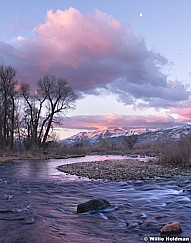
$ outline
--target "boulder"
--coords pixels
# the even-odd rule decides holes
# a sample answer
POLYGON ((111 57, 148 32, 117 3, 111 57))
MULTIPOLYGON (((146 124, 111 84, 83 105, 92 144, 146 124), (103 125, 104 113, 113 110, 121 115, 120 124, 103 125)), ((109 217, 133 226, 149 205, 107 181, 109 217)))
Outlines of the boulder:
POLYGON ((94 210, 101 210, 106 208, 111 205, 107 200, 103 199, 94 199, 87 201, 88 202, 78 204, 77 209, 77 213, 82 213, 94 210))
POLYGON ((164 226, 160 229, 161 234, 164 235, 168 235, 181 233, 182 231, 181 227, 180 222, 172 222, 170 223, 169 223, 164 226))

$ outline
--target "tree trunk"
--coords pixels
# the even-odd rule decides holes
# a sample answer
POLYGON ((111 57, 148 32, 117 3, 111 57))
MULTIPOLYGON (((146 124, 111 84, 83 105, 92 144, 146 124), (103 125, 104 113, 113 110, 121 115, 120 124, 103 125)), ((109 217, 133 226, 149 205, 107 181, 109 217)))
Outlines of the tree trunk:
POLYGON ((51 126, 53 118, 53 114, 55 113, 52 113, 50 118, 48 122, 47 128, 46 129, 45 134, 43 138, 42 145, 44 146, 47 140, 48 136, 51 126))
POLYGON ((12 101, 12 110, 11 125, 11 139, 10 143, 11 149, 13 149, 14 139, 14 135, 15 121, 15 106, 14 97, 13 96, 11 97, 12 101))

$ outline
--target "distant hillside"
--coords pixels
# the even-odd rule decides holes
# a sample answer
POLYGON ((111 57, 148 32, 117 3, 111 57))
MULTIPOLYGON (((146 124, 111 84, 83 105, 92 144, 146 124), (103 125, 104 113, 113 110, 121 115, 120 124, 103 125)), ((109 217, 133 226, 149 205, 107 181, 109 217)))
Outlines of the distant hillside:
POLYGON ((145 133, 140 134, 138 141, 138 143, 142 144, 147 143, 154 143, 166 141, 170 141, 168 140, 174 141, 178 140, 182 137, 184 137, 190 134, 191 134, 191 125, 189 124, 185 125, 175 126, 170 128, 162 129, 155 131, 149 131, 145 133))
POLYGON ((82 142, 90 144, 96 144, 102 139, 109 139, 113 141, 115 143, 120 142, 123 138, 125 136, 129 136, 133 134, 134 134, 138 135, 138 139, 137 144, 155 143, 164 141, 169 140, 176 140, 180 139, 181 136, 186 136, 190 134, 191 134, 191 124, 187 124, 185 125, 175 126, 170 128, 150 130, 142 129, 129 130, 120 128, 110 129, 106 129, 101 131, 85 132, 81 132, 68 138, 61 141, 62 142, 66 144, 72 144, 70 145, 80 142, 82 142))

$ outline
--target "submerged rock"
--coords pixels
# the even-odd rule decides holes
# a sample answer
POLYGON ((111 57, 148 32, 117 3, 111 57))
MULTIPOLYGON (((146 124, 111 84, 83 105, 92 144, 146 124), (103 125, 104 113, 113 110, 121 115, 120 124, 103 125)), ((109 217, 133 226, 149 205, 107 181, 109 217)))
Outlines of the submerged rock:
POLYGON ((106 208, 111 205, 107 200, 103 199, 94 199, 87 201, 88 202, 78 204, 77 209, 77 213, 82 213, 94 210, 101 210, 106 208))
POLYGON ((178 222, 172 222, 167 224, 163 227, 160 229, 161 234, 164 235, 170 235, 175 234, 182 233, 182 231, 181 227, 180 222, 176 221, 178 222))

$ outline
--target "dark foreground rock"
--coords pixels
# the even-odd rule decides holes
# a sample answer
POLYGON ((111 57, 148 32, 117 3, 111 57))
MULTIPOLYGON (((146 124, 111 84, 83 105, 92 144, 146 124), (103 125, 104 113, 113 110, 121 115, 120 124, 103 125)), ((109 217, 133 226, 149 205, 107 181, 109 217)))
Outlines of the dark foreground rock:
POLYGON ((180 222, 172 222, 165 225, 165 226, 160 229, 161 235, 165 236, 168 235, 172 235, 182 233, 182 231, 181 227, 180 222))
POLYGON ((80 213, 82 213, 95 210, 101 210, 106 208, 111 205, 107 200, 103 199, 94 199, 87 201, 88 202, 78 204, 77 208, 77 212, 80 213))

